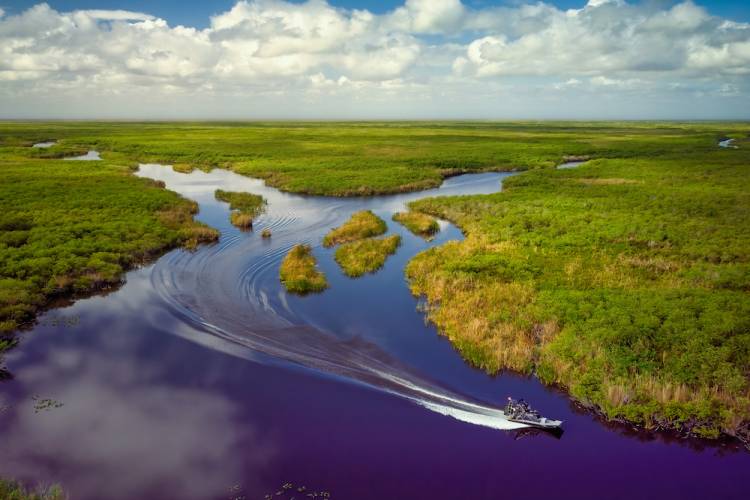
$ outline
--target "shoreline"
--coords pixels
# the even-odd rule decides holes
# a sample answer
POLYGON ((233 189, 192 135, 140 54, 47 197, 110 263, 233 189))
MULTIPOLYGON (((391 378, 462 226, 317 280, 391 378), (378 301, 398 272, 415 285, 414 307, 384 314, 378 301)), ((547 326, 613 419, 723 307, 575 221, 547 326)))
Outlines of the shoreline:
MULTIPOLYGON (((426 307, 427 319, 433 322, 442 336, 446 337, 465 361, 479 369, 493 374, 508 371, 522 375, 535 375, 545 386, 555 388, 564 393, 569 400, 580 408, 608 423, 626 426, 645 433, 670 434, 685 439, 694 439, 707 442, 735 442, 750 452, 750 421, 746 420, 741 421, 735 432, 726 432, 725 421, 710 418, 704 419, 693 417, 685 419, 683 415, 676 415, 672 418, 665 416, 663 407, 648 415, 638 415, 647 420, 646 424, 626 418, 621 411, 613 414, 597 403, 590 402, 575 396, 569 387, 561 383, 557 373, 547 373, 547 378, 537 376, 538 362, 538 353, 533 356, 533 362, 528 373, 511 366, 503 365, 491 369, 471 358, 466 350, 473 347, 465 345, 466 341, 448 333, 445 326, 435 321, 435 316, 430 317, 430 308, 438 308, 445 307, 440 296, 433 297, 434 303, 426 307), (715 431, 716 437, 710 436, 715 431)), ((461 211, 452 213, 457 216, 451 217, 451 210, 445 206, 441 208, 438 201, 437 207, 416 207, 417 201, 410 204, 410 210, 446 220, 455 225, 468 237, 473 235, 481 239, 483 235, 467 226, 461 211)), ((407 276, 413 295, 430 304, 430 299, 422 288, 418 290, 411 286, 415 278, 407 276)), ((415 256, 409 263, 417 262, 421 255, 426 254, 429 250, 415 256)))
MULTIPOLYGON (((121 271, 119 281, 92 287, 90 290, 82 292, 63 292, 53 295, 34 313, 35 317, 47 310, 55 309, 54 302, 58 300, 75 300, 101 294, 105 294, 120 287, 125 282, 121 279, 126 273, 140 266, 149 264, 157 260, 166 253, 183 245, 171 245, 157 249, 142 261, 136 262, 121 271)), ((376 191, 367 194, 357 191, 329 194, 316 194, 312 192, 303 192, 286 189, 283 185, 275 185, 262 177, 246 175, 235 170, 234 166, 224 167, 219 166, 214 168, 223 168, 249 178, 262 179, 267 185, 275 188, 282 192, 315 197, 331 197, 344 198, 359 197, 364 198, 410 192, 417 192, 439 186, 421 187, 405 185, 395 190, 388 190, 376 191)), ((563 389, 569 399, 596 415, 600 415, 608 421, 630 426, 634 425, 634 422, 619 417, 609 418, 601 408, 595 405, 589 405, 577 399, 569 392, 563 389)), ((475 174, 490 172, 513 172, 518 170, 490 169, 481 170, 454 170, 441 172, 442 178, 441 183, 448 178, 468 173, 475 174)), ((680 435, 693 436, 690 429, 682 431, 674 430, 667 421, 665 426, 660 425, 654 430, 642 427, 647 432, 676 432, 680 435)), ((567 161, 584 161, 591 158, 585 155, 563 157, 567 161)), ((455 220, 440 216, 445 220, 449 220, 466 235, 468 230, 455 220)), ((722 435, 735 439, 747 445, 749 440, 723 433, 722 435)), ((698 437, 702 440, 713 442, 712 438, 698 437)), ((22 326, 34 326, 35 320, 22 326)), ((133 175, 134 171, 129 174, 133 175)))

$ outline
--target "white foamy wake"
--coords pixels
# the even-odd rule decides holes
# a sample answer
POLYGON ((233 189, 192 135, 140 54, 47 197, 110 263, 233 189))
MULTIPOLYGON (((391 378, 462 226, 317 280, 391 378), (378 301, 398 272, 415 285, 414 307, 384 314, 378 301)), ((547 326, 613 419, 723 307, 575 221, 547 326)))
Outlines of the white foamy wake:
POLYGON ((432 411, 472 424, 502 430, 513 430, 528 427, 527 425, 508 420, 503 411, 499 409, 475 403, 452 396, 447 393, 437 392, 417 385, 389 374, 381 373, 382 377, 392 380, 399 385, 408 389, 410 393, 415 393, 423 396, 404 396, 414 402, 432 411))
POLYGON ((282 360, 406 399, 431 411, 471 424, 501 430, 509 431, 528 427, 525 425, 509 421, 501 409, 470 400, 423 378, 391 357, 376 345, 359 338, 343 340, 333 335, 309 327, 288 325, 277 325, 261 329, 238 328, 237 324, 221 326, 222 318, 210 322, 201 317, 179 300, 180 295, 167 295, 172 311, 186 323, 190 323, 201 332, 188 328, 174 333, 196 341, 205 346, 236 356, 261 362, 267 361, 259 353, 269 356, 274 361, 282 360))

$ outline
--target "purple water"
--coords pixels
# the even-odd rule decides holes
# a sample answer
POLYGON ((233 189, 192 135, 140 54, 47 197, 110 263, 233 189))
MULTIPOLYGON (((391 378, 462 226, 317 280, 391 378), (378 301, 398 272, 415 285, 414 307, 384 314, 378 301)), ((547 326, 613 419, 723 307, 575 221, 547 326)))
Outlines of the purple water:
POLYGON ((747 495, 750 454, 735 445, 718 445, 640 433, 606 425, 572 405, 564 394, 543 386, 534 379, 509 374, 491 377, 469 367, 418 311, 403 276, 403 266, 418 251, 462 236, 448 223, 431 243, 416 237, 389 219, 409 200, 434 195, 496 192, 506 174, 482 174, 452 178, 436 191, 363 199, 304 197, 281 193, 257 181, 220 170, 179 174, 163 166, 142 166, 139 175, 166 181, 167 187, 199 202, 201 219, 222 231, 220 243, 191 252, 175 249, 150 266, 130 272, 122 289, 43 314, 34 330, 22 333, 22 343, 5 357, 14 379, 0 383, 0 474, 34 483, 59 483, 76 499, 141 498, 172 499, 289 498, 324 492, 337 499, 530 498, 743 498, 747 495), (403 244, 380 272, 354 280, 345 277, 332 259, 333 250, 320 247, 321 236, 361 209, 371 209, 388 221, 389 233, 402 235, 403 244), (324 294, 305 297, 287 296, 278 283, 278 264, 287 250, 296 243, 309 241, 332 286, 324 294), (491 408, 510 395, 527 398, 547 416, 565 420, 565 432, 560 438, 523 429, 498 430, 510 427, 491 408), (229 224, 227 205, 213 199, 215 188, 252 191, 269 199, 268 211, 256 223, 255 232, 241 232, 229 224), (267 227, 274 233, 269 241, 261 238, 260 231, 267 227))

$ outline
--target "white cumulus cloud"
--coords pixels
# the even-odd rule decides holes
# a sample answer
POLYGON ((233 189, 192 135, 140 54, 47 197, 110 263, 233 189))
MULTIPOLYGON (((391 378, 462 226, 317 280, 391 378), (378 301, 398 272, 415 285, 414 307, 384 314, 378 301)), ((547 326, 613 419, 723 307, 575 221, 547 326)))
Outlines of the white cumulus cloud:
MULTIPOLYGON (((270 95, 310 103, 311 90, 316 95, 340 93, 342 106, 371 102, 381 109, 386 95, 395 109, 404 110, 404 102, 448 106, 443 96, 453 96, 456 110, 469 109, 460 103, 512 90, 517 97, 543 87, 561 92, 655 92, 662 88, 705 96, 746 99, 750 90, 750 24, 717 17, 688 0, 672 5, 656 2, 632 4, 622 0, 591 0, 580 9, 563 10, 539 1, 488 7, 470 7, 457 0, 405 0, 404 4, 384 14, 332 6, 326 1, 240 0, 228 10, 214 15, 206 29, 171 25, 165 20, 146 13, 101 9, 60 12, 43 3, 13 16, 0 10, 0 108, 4 117, 46 100, 62 110, 66 108, 55 101, 82 94, 107 106, 122 106, 110 97, 121 96, 123 102, 140 98, 182 96, 191 105, 203 99, 224 110, 238 97, 262 107, 270 95), (400 89, 400 99, 394 100, 394 89, 400 89)), ((503 109, 500 99, 487 109, 503 109)))
POLYGON ((699 73, 705 76, 708 69, 721 73, 746 73, 750 68, 750 26, 735 23, 727 24, 690 2, 681 3, 667 10, 654 10, 651 6, 638 7, 619 2, 596 0, 580 11, 550 11, 542 25, 518 37, 510 38, 501 33, 478 38, 469 44, 465 55, 454 66, 465 72, 472 72, 478 76, 549 75, 608 75, 625 72, 640 72, 654 75, 676 73, 682 76, 699 73))

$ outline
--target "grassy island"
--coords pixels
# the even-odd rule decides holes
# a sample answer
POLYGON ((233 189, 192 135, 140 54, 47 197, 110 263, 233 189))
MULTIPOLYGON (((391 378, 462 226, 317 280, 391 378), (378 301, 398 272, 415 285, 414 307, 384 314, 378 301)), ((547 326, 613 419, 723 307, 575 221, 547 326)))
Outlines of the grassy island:
POLYGON ((369 238, 344 244, 338 248, 335 254, 335 259, 341 267, 346 275, 350 277, 359 277, 367 273, 373 273, 383 266, 388 256, 394 254, 401 242, 401 237, 396 235, 380 238, 369 238))
POLYGON ((193 172, 194 168, 192 165, 186 164, 175 164, 171 166, 174 172, 183 173, 188 174, 192 172, 193 172))
POLYGON ((230 216, 230 220, 233 225, 243 229, 251 228, 255 218, 262 213, 266 205, 266 201, 262 196, 244 192, 233 192, 217 189, 214 196, 217 200, 229 203, 231 212, 230 216))
POLYGON ((310 246, 301 244, 292 248, 282 261, 280 268, 280 280, 288 292, 299 294, 301 295, 325 290, 328 286, 327 280, 324 274, 317 269, 316 259, 312 254, 312 250, 310 246))
POLYGON ((377 236, 385 233, 387 229, 385 222, 371 211, 367 210, 354 213, 349 220, 339 227, 332 230, 324 237, 323 242, 324 246, 331 247, 340 244, 359 240, 370 237, 377 236))
POLYGON ((422 237, 426 239, 430 239, 440 230, 440 226, 435 218, 429 215, 423 213, 411 211, 393 214, 392 220, 401 224, 414 234, 422 237))
POLYGON ((429 317, 471 363, 493 374, 504 369, 537 374, 542 381, 566 388, 573 397, 610 418, 707 437, 729 434, 747 441, 750 436, 750 210, 750 145, 728 151, 698 140, 678 154, 645 155, 639 159, 596 159, 577 169, 535 171, 505 180, 504 192, 494 195, 427 199, 410 204, 412 209, 456 222, 468 235, 464 242, 453 242, 418 255, 406 269, 414 294, 425 295, 431 305, 429 317))

